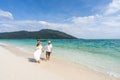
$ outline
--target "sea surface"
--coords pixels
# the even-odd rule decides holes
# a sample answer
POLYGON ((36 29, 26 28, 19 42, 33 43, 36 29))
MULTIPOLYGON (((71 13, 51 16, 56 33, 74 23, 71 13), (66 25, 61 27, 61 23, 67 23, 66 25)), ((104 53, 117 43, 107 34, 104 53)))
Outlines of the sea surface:
MULTIPOLYGON (((74 63, 81 64, 88 67, 92 69, 109 75, 120 78, 120 40, 118 39, 113 39, 115 40, 109 39, 91 39, 86 39, 88 40, 82 39, 51 39, 50 42, 51 40, 54 50, 52 56, 55 56, 65 60, 70 61, 74 63)), ((34 51, 34 50, 36 46, 36 42, 38 42, 34 39, 23 39, 19 40, 15 39, 16 40, 8 39, 2 39, 1 41, 0 39, 0 43, 11 44, 21 49, 22 50, 30 52, 34 51)), ((43 40, 41 40, 43 47, 47 44, 47 42, 48 40, 41 39, 43 40)))

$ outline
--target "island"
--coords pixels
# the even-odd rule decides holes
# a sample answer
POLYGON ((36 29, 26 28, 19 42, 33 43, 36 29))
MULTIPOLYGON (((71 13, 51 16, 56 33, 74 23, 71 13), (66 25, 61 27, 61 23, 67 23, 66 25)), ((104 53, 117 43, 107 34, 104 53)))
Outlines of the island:
POLYGON ((39 31, 23 31, 9 32, 0 33, 0 39, 77 39, 77 38, 73 36, 63 32, 57 30, 47 29, 43 29, 39 31))

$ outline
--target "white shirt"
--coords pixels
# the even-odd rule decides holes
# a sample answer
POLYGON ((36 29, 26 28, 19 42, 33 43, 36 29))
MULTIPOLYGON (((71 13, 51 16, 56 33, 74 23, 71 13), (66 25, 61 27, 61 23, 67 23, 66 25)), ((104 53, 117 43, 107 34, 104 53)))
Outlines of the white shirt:
POLYGON ((52 52, 52 44, 48 45, 46 45, 45 49, 46 47, 46 52, 52 52))

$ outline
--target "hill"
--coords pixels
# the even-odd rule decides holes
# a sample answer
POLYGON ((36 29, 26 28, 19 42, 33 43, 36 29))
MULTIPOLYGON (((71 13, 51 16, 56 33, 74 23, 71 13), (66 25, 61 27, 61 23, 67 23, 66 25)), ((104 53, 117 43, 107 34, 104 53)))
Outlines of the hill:
POLYGON ((76 39, 76 37, 70 35, 63 32, 62 32, 55 30, 47 29, 43 29, 39 31, 28 32, 30 31, 23 31, 9 32, 0 33, 0 39, 76 39))

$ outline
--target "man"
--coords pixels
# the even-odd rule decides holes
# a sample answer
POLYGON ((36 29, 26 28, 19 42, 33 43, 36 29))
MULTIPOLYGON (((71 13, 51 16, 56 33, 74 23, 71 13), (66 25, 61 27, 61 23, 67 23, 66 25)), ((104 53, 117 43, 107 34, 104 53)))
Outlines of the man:
POLYGON ((48 41, 48 43, 45 47, 46 53, 46 61, 50 60, 50 56, 52 52, 53 48, 51 42, 52 41, 48 41))

